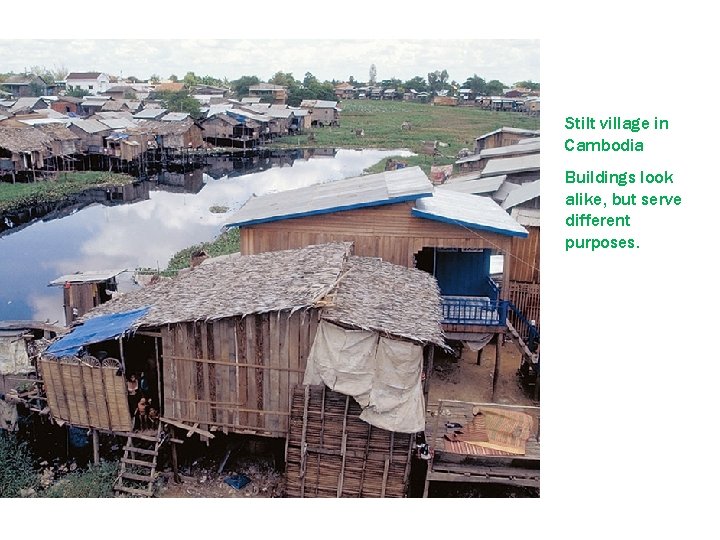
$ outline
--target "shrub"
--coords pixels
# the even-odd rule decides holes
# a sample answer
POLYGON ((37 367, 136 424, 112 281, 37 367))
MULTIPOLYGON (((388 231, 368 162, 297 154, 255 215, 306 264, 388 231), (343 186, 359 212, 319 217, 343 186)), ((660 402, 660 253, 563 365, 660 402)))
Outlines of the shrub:
POLYGON ((39 479, 37 474, 33 467, 32 459, 25 443, 18 442, 14 436, 0 430, 0 497, 20 497, 20 490, 37 487, 39 479))

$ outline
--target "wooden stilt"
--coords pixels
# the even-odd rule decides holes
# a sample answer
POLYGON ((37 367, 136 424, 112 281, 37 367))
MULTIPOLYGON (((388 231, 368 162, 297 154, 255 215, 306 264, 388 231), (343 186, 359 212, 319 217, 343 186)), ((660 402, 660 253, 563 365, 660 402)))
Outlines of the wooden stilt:
POLYGON ((181 483, 181 479, 179 474, 178 465, 177 444, 171 439, 176 439, 175 432, 175 428, 172 426, 170 426, 171 446, 171 457, 173 473, 173 478, 176 483, 181 483))
POLYGON ((92 429, 93 454, 93 461, 95 465, 100 465, 99 444, 99 435, 96 429, 92 429))

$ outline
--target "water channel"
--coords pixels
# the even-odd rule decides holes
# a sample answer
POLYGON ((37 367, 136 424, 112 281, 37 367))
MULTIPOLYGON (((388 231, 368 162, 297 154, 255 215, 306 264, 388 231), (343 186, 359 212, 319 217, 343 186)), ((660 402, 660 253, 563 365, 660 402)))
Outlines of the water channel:
POLYGON ((149 186, 135 202, 121 204, 79 203, 56 216, 49 216, 4 232, 0 237, 0 320, 37 320, 64 323, 62 288, 47 285, 61 275, 82 271, 107 270, 129 270, 119 277, 119 291, 133 289, 132 274, 137 267, 164 269, 173 254, 186 247, 215 238, 237 209, 252 195, 297 188, 361 175, 364 170, 388 156, 412 155, 406 151, 364 150, 338 150, 327 152, 293 151, 279 157, 239 161, 228 158, 213 158, 204 169, 183 175, 162 175, 149 181, 149 186), (226 213, 211 212, 213 206, 229 207, 226 213))

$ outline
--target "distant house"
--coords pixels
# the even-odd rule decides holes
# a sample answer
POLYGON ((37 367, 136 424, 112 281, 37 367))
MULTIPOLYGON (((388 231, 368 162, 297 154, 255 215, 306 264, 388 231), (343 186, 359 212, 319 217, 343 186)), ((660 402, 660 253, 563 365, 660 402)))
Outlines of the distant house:
POLYGON ((83 90, 91 94, 96 95, 106 91, 110 86, 110 79, 109 74, 97 72, 74 72, 67 75, 65 79, 66 87, 67 91, 83 90))
POLYGON ((251 86, 248 89, 250 97, 258 97, 262 98, 262 101, 277 104, 286 104, 288 95, 287 87, 268 83, 261 83, 251 86))
POLYGON ((0 175, 11 175, 14 181, 16 173, 31 171, 43 168, 46 160, 50 154, 51 139, 43 132, 32 127, 0 127, 0 175))
POLYGON ((243 114, 238 110, 233 115, 222 113, 213 115, 199 122, 203 129, 203 138, 209 143, 216 146, 248 149, 254 147, 260 139, 260 123, 243 114))
POLYGON ((42 99, 38 97, 23 97, 18 99, 8 110, 9 113, 14 114, 22 114, 40 110, 49 109, 48 104, 42 99))
POLYGON ((136 119, 149 120, 158 120, 168 112, 167 109, 161 108, 147 108, 137 112, 132 116, 136 119))
POLYGON ((316 126, 339 126, 339 110, 335 101, 313 100, 303 100, 300 105, 301 108, 308 110, 311 117, 311 125, 316 126))
POLYGON ((532 130, 519 128, 503 127, 475 138, 475 153, 479 154, 482 150, 510 145, 516 143, 520 140, 530 138, 539 137, 539 130, 532 130))
POLYGON ((0 85, 3 88, 14 97, 18 98, 25 97, 29 97, 54 94, 55 85, 47 82, 39 76, 32 74, 26 74, 22 75, 9 75, 0 85))
POLYGON ((355 96, 355 89, 353 85, 347 82, 343 82, 335 86, 335 95, 338 100, 349 99, 353 99, 355 96))
POLYGON ((77 98, 70 96, 60 96, 57 100, 52 102, 50 106, 54 111, 65 114, 69 114, 78 115, 78 109, 83 100, 81 98, 77 98))
POLYGON ((159 83, 154 86, 153 93, 166 92, 177 92, 181 91, 185 89, 185 84, 180 82, 167 82, 163 83, 159 83))
POLYGON ((106 90, 102 92, 102 95, 107 96, 115 100, 121 100, 126 98, 131 97, 136 95, 136 91, 132 86, 126 85, 113 85, 106 90))
POLYGON ((71 131, 80 138, 80 148, 85 152, 89 154, 103 154, 106 146, 106 138, 110 135, 112 130, 106 125, 97 120, 85 119, 75 119, 67 126, 71 131))

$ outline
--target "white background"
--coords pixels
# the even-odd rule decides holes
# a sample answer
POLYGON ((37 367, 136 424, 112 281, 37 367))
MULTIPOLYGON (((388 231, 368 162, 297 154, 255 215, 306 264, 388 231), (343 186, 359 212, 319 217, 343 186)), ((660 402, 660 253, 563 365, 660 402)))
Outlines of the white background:
MULTIPOLYGON (((693 538, 714 536, 717 435, 718 337, 717 239, 718 193, 717 16, 700 2, 636 5, 629 2, 520 2, 341 3, 315 2, 245 4, 220 3, 164 6, 123 3, 103 8, 113 24, 95 8, 75 30, 97 37, 175 37, 211 35, 226 38, 265 37, 392 38, 539 38, 541 43, 542 89, 542 309, 543 331, 542 442, 542 487, 540 499, 363 501, 225 500, 62 502, 17 501, 21 513, 47 516, 48 531, 85 519, 84 532, 111 522, 110 533, 149 536, 156 530, 243 537, 249 534, 352 538, 387 537, 540 538, 672 537, 693 538), (564 252, 564 170, 568 166, 580 171, 587 168, 672 170, 676 182, 662 193, 682 195, 682 207, 632 211, 639 250, 611 250, 596 254, 564 252), (644 154, 576 156, 563 152, 564 117, 572 115, 668 118, 671 131, 631 135, 646 142, 644 154), (134 18, 153 22, 133 26, 134 18)), ((11 23, 18 37, 73 37, 69 13, 82 14, 81 3, 55 17, 50 6, 42 9, 49 21, 37 27, 39 10, 27 6, 13 7, 3 26, 11 23)), ((23 521, 9 525, 25 531, 37 528, 37 521, 23 521)))

